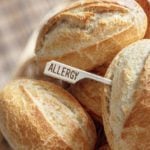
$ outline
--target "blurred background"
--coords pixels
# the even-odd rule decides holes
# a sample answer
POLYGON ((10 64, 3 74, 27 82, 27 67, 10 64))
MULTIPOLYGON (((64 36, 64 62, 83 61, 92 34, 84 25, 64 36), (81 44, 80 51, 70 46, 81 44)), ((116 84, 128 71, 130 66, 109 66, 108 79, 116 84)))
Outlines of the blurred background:
POLYGON ((13 73, 21 55, 29 38, 34 30, 38 25, 42 19, 47 13, 49 11, 52 13, 57 12, 75 0, 0 0, 0 88, 8 81, 10 80, 13 73))

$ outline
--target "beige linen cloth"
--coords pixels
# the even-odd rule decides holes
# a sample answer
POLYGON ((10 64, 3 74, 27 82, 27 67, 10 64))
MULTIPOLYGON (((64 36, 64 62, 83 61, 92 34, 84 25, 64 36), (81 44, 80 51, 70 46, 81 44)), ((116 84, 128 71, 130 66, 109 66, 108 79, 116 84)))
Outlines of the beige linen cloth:
POLYGON ((52 13, 56 12, 62 8, 63 8, 71 2, 76 0, 0 0, 0 88, 10 80, 13 72, 15 69, 16 65, 19 61, 19 59, 29 38, 33 31, 38 25, 43 18, 47 13, 49 11, 53 12, 52 13))

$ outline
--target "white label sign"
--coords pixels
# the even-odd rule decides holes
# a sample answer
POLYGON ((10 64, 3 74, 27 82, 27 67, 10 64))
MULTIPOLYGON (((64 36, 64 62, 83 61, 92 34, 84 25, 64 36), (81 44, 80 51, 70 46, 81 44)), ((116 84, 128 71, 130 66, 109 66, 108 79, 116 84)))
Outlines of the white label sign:
POLYGON ((107 79, 103 77, 87 72, 70 66, 53 60, 53 61, 48 62, 45 67, 44 74, 48 76, 50 76, 54 78, 60 79, 70 83, 74 83, 73 84, 77 82, 82 79, 87 78, 92 79, 105 84, 110 85, 112 81, 109 79, 107 79))

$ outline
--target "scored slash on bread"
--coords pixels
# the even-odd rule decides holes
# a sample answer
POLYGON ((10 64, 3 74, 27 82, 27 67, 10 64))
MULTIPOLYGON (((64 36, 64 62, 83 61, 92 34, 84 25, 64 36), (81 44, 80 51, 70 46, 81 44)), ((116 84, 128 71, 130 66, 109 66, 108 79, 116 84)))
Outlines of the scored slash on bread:
MULTIPOLYGON (((47 61, 54 59, 56 60, 81 69, 90 71, 95 68, 111 61, 118 52, 127 45, 144 37, 147 24, 146 16, 142 9, 133 0, 87 0, 83 0, 74 4, 51 18, 45 22, 39 32, 38 38, 35 49, 36 57, 25 64, 24 69, 27 68, 30 70, 21 70, 18 73, 18 77, 23 76, 37 79, 50 80, 43 76, 43 69, 47 61)), ((73 149, 82 148, 87 150, 93 149, 96 137, 94 128, 90 118, 83 113, 79 114, 77 118, 73 117, 68 118, 65 114, 65 107, 59 117, 57 114, 48 117, 49 113, 53 113, 49 109, 49 101, 47 104, 47 97, 46 102, 36 100, 38 93, 43 93, 45 90, 45 82, 31 81, 31 83, 36 82, 32 89, 21 85, 19 88, 27 101, 21 101, 24 99, 13 89, 11 89, 8 94, 5 90, 2 95, 2 101, 4 105, 0 105, 1 109, 0 113, 3 113, 4 118, 0 118, 3 120, 0 124, 0 126, 5 137, 14 148, 20 150, 21 148, 34 149, 52 149, 56 148, 73 149), (10 112, 6 113, 4 109, 7 107, 7 101, 11 100, 11 105, 14 106, 10 112), (67 128, 66 128, 57 120, 61 115, 66 123, 67 128), (38 92, 33 90, 35 85, 36 86, 40 83, 43 87, 38 88, 38 92), (28 112, 24 109, 32 99, 32 107, 28 107, 28 112), (49 124, 38 121, 38 117, 44 118, 49 124), (71 131, 74 126, 78 134, 71 131), (81 126, 80 123, 83 118, 85 122, 81 126), (42 117, 36 112, 41 111, 42 117), (12 91, 16 94, 13 98, 12 91), (27 127, 26 134, 23 130, 27 127), (5 118, 7 123, 7 124, 3 122, 5 118), (44 131, 46 126, 48 132, 44 131), (55 129, 51 131, 51 126, 55 129), (61 126, 65 131, 61 131, 61 126), (18 137, 14 138, 13 134, 15 137, 17 133, 18 137), (22 116, 19 120, 18 115, 22 116), (36 125, 35 124, 34 120, 37 120, 36 125), (20 123, 16 124, 16 120, 20 123), (62 136, 64 132, 64 137, 62 136)), ((141 117, 141 112, 149 112, 149 109, 145 110, 145 104, 148 104, 149 96, 149 90, 145 90, 145 84, 149 89, 149 75, 147 75, 147 67, 145 67, 146 73, 143 73, 144 78, 142 79, 138 93, 138 94, 134 96, 138 98, 134 101, 139 101, 130 114, 130 110, 132 107, 126 104, 119 106, 114 110, 122 113, 110 113, 109 104, 109 100, 104 102, 104 109, 104 124, 109 143, 112 149, 113 150, 123 150, 129 149, 136 150, 139 141, 146 137, 146 140, 140 146, 141 149, 146 146, 148 147, 148 141, 149 134, 139 137, 137 133, 145 133, 145 131, 141 129, 137 131, 136 125, 140 126, 146 117, 147 122, 141 127, 149 129, 147 126, 149 122, 147 114, 138 122, 135 116, 137 113, 137 117, 141 117), (117 132, 121 130, 122 127, 124 129, 121 134, 121 140, 116 138, 112 131, 117 132), (118 116, 119 115, 123 116, 124 122, 121 122, 118 116), (115 127, 115 120, 119 122, 115 127), (109 115, 111 115, 111 120, 109 123, 109 115), (136 137, 133 142, 133 137, 136 137), (145 99, 144 100, 140 102, 141 99, 145 99), (114 128, 111 129, 113 124, 114 128)), ((90 94, 91 89, 98 89, 102 87, 93 81, 87 80, 79 82, 72 90, 80 92, 74 94, 79 100, 82 105, 92 114, 97 118, 101 118, 101 95, 100 91, 90 94), (96 100, 92 102, 92 98, 96 98, 96 100), (82 87, 87 87, 82 91, 82 87)), ((124 69, 122 72, 123 82, 126 84, 116 82, 118 87, 117 93, 125 86, 129 86, 132 84, 128 81, 134 69, 124 69)), ((68 102, 63 101, 63 103, 72 113, 72 109, 68 103, 68 102)), ((63 96, 56 89, 53 93, 58 92, 62 97, 57 98, 59 103, 63 96)), ((73 106, 80 112, 80 105, 73 106)), ((24 80, 23 84, 28 84, 28 80, 24 80)), ((107 97, 111 89, 107 88, 107 97)), ((108 148, 108 146, 101 148, 103 149, 108 148)), ((110 77, 108 72, 106 77, 110 77)), ((126 66, 126 64, 122 64, 122 66, 126 66)), ((117 98, 120 96, 118 93, 117 98)))
POLYGON ((128 143, 132 149, 150 149, 149 143, 150 141, 150 132, 149 134, 150 128, 150 115, 149 117, 150 111, 150 53, 149 51, 149 55, 145 62, 145 64, 142 71, 137 89, 137 90, 134 95, 135 97, 136 104, 134 106, 131 113, 130 114, 127 118, 124 124, 124 129, 121 136, 122 136, 122 139, 126 142, 124 143, 128 143), (138 144, 139 143, 141 144, 138 144))
POLYGON ((75 150, 79 149, 84 150, 93 150, 95 145, 96 139, 96 133, 94 125, 91 119, 85 112, 78 102, 68 93, 60 87, 48 82, 28 79, 22 79, 13 81, 4 88, 0 95, 0 129, 6 139, 13 149, 17 150, 26 149, 41 150, 58 149, 75 150))
POLYGON ((81 1, 74 4, 68 8, 59 13, 48 20, 43 25, 40 31, 36 45, 35 51, 37 58, 37 62, 42 73, 46 62, 52 60, 56 60, 69 65, 85 70, 91 70, 97 66, 102 65, 108 61, 112 60, 116 53, 129 44, 139 39, 143 38, 146 30, 147 24, 147 20, 146 16, 144 12, 135 1, 131 1, 129 6, 129 1, 115 0, 116 1, 104 0, 100 1, 96 0, 90 0, 86 1, 81 1))
POLYGON ((132 44, 124 49, 118 54, 109 67, 105 76, 107 78, 112 79, 112 87, 105 87, 103 96, 102 105, 102 109, 103 121, 106 134, 109 144, 112 150, 135 150, 139 149, 142 150, 149 149, 150 136, 150 132, 148 132, 150 129, 149 122, 150 124, 149 115, 150 109, 149 105, 150 101, 150 88, 149 84, 150 80, 150 40, 145 39, 132 44))

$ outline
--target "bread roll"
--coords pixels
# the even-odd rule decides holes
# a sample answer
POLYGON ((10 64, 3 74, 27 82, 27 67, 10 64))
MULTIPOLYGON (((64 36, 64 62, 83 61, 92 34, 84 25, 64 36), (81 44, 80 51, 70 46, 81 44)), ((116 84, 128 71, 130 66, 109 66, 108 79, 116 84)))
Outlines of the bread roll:
MULTIPOLYGON (((99 82, 93 80, 87 79, 83 79, 85 80, 80 81, 74 85, 70 85, 72 86, 70 87, 69 90, 74 97, 83 105, 90 114, 101 122, 102 121, 101 105, 101 98, 103 91, 103 84, 102 84, 99 82)), ((108 64, 106 64, 104 65, 99 67, 92 71, 94 73, 98 75, 104 76, 105 73, 108 66, 108 64)))
POLYGON ((126 48, 121 51, 113 61, 108 69, 106 74, 106 78, 112 79, 112 86, 106 86, 105 88, 104 97, 102 103, 103 121, 106 134, 109 144, 112 150, 150 150, 149 142, 150 144, 150 116, 149 118, 150 110, 150 52, 150 40, 145 39, 132 44, 126 48))
POLYGON ((42 72, 46 62, 54 59, 69 65, 77 67, 84 70, 91 70, 97 66, 102 65, 106 62, 111 60, 116 54, 119 51, 124 47, 133 42, 144 37, 147 26, 147 19, 145 14, 142 8, 133 0, 83 0, 77 2, 68 8, 62 11, 45 22, 39 33, 36 45, 35 51, 41 72, 42 72))
POLYGON ((147 16, 148 20, 148 26, 147 31, 145 37, 146 38, 150 38, 150 0, 136 0, 142 7, 144 10, 147 16))
POLYGON ((4 88, 0 95, 0 129, 6 139, 14 150, 56 150, 65 150, 93 150, 95 145, 96 139, 96 133, 94 125, 92 121, 89 116, 85 113, 83 109, 75 99, 71 95, 61 88, 51 83, 43 81, 32 80, 26 79, 20 79, 12 82, 4 88))

